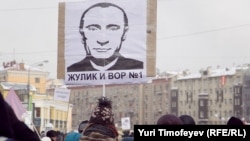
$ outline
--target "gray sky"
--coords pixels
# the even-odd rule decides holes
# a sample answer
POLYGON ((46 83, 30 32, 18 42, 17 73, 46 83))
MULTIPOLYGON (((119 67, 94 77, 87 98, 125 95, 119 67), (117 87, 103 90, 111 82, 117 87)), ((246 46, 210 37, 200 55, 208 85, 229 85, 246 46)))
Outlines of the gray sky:
MULTIPOLYGON (((157 15, 157 46, 156 67, 163 71, 180 71, 186 69, 196 72, 211 65, 214 69, 218 66, 223 67, 230 67, 247 63, 250 63, 250 0, 158 0, 157 15)), ((13 60, 19 61, 23 61, 28 64, 31 64, 45 60, 49 60, 49 63, 45 64, 44 69, 50 71, 52 78, 56 78, 57 64, 57 54, 58 10, 58 2, 64 0, 1 0, 0 3, 0 63, 13 60)))

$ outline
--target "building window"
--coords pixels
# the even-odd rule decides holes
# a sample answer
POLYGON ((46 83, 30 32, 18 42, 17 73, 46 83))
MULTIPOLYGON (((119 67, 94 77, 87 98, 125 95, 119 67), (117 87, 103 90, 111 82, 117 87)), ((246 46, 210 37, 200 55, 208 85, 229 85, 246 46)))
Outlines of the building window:
POLYGON ((200 107, 203 107, 204 105, 203 100, 200 100, 200 107))
POLYGON ((40 78, 35 78, 35 83, 40 83, 40 78))
POLYGON ((240 105, 240 99, 235 99, 235 105, 240 105))
POLYGON ((37 93, 40 93, 40 88, 36 88, 37 93))
POLYGON ((213 112, 214 111, 210 110, 210 116, 213 116, 213 112))
POLYGON ((232 99, 229 99, 229 103, 232 104, 232 99))
POLYGON ((207 89, 203 89, 203 92, 206 93, 207 93, 207 89))
POLYGON ((225 109, 224 113, 224 117, 228 117, 228 113, 225 109))
POLYGON ((38 108, 35 108, 35 116, 37 117, 41 117, 41 110, 38 106, 38 108))
POLYGON ((200 111, 200 118, 204 118, 204 115, 203 111, 200 111))
POLYGON ((176 102, 172 102, 172 107, 176 107, 176 102))
POLYGON ((173 92, 172 95, 172 97, 176 97, 176 92, 173 92))

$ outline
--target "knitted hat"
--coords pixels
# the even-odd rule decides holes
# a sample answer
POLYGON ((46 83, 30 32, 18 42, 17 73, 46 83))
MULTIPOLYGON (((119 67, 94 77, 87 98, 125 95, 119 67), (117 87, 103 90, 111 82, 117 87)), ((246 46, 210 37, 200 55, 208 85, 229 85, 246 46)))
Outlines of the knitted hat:
POLYGON ((71 132, 66 134, 64 141, 79 141, 81 134, 73 131, 71 132))
POLYGON ((91 123, 106 125, 114 125, 114 120, 112 110, 112 104, 111 100, 110 100, 105 97, 102 97, 98 99, 98 101, 97 105, 92 113, 92 114, 89 121, 91 123))
POLYGON ((117 130, 114 124, 114 119, 112 111, 112 101, 105 97, 100 97, 98 100, 98 101, 97 105, 92 113, 87 126, 83 132, 84 137, 81 137, 81 140, 94 139, 98 139, 102 138, 108 140, 117 140, 118 134, 117 130))

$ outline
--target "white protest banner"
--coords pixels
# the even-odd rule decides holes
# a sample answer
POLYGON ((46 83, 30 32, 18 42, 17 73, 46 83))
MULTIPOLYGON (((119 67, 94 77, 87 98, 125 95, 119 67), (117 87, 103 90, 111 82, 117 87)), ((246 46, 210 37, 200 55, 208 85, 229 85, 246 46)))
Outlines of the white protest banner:
POLYGON ((130 83, 142 83, 147 82, 146 72, 147 60, 146 58, 147 54, 147 29, 147 1, 143 0, 122 0, 124 1, 110 0, 105 1, 99 0, 91 0, 93 1, 73 2, 69 2, 65 3, 64 28, 64 39, 65 73, 65 83, 72 85, 76 84, 85 85, 113 84, 130 83), (129 6, 133 2, 133 7, 129 6))
POLYGON ((61 88, 55 88, 54 96, 54 100, 62 101, 67 102, 69 102, 70 94, 70 90, 69 89, 61 88))
POLYGON ((125 130, 130 130, 131 126, 130 128, 130 118, 128 117, 123 117, 122 119, 121 117, 122 129, 125 130))

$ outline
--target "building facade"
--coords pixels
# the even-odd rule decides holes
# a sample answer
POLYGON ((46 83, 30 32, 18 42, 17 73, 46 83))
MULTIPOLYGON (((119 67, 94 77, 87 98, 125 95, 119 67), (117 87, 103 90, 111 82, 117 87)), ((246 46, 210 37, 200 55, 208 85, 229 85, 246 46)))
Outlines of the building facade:
MULTIPOLYGON (((4 69, 0 71, 0 77, 1 85, 0 89, 5 98, 8 93, 10 89, 13 88, 18 96, 20 100, 27 109, 27 111, 32 110, 32 120, 36 128, 39 132, 45 129, 46 125, 52 124, 54 129, 62 131, 66 131, 68 127, 67 128, 68 121, 67 123, 68 117, 68 103, 53 100, 53 95, 47 95, 47 85, 48 77, 49 73, 45 71, 40 68, 28 66, 23 63, 17 63, 16 61, 12 61, 9 63, 4 63, 4 69), (28 109, 28 105, 30 99, 32 109, 28 109)), ((55 83, 53 83, 53 87, 55 87, 55 83)))
POLYGON ((235 116, 245 120, 249 121, 249 111, 246 110, 249 105, 249 78, 249 66, 241 66, 233 68, 218 68, 213 70, 210 66, 206 70, 202 70, 198 73, 192 73, 184 72, 180 75, 176 75, 173 81, 174 85, 171 89, 171 113, 178 115, 186 114, 190 115, 194 117, 198 124, 225 124, 231 116, 235 116))
POLYGON ((121 127, 121 118, 126 117, 130 118, 132 129, 134 124, 155 124, 157 120, 161 115, 169 113, 174 114, 178 116, 186 114, 193 116, 197 124, 226 124, 227 120, 232 116, 236 116, 246 121, 250 122, 250 114, 249 110, 250 100, 250 79, 249 66, 240 66, 232 68, 219 68, 213 69, 210 67, 197 73, 190 73, 189 71, 185 71, 172 74, 165 73, 165 75, 158 78, 154 78, 149 83, 141 84, 106 85, 104 90, 103 86, 67 86, 71 91, 71 97, 69 102, 73 104, 72 123, 72 128, 76 130, 79 124, 82 120, 89 119, 91 112, 96 104, 98 97, 102 96, 105 89, 105 95, 113 101, 113 110, 117 127, 121 127))
POLYGON ((91 113, 95 107, 97 103, 97 99, 102 96, 105 96, 112 100, 112 104, 115 122, 117 127, 121 127, 121 119, 125 117, 130 117, 131 130, 134 124, 147 124, 156 123, 156 120, 161 114, 168 113, 169 110, 168 101, 167 81, 165 77, 160 79, 155 79, 148 83, 142 84, 130 84, 98 86, 67 86, 71 91, 70 102, 73 106, 72 115, 72 128, 77 129, 80 122, 84 120, 89 120, 91 113))
MULTIPOLYGON (((159 77, 150 79, 149 82, 141 84, 129 84, 86 86, 71 85, 67 86, 63 85, 62 81, 47 80, 48 72, 28 70, 8 69, 0 71, 0 77, 2 89, 1 90, 4 95, 9 91, 4 89, 6 82, 18 85, 15 90, 19 96, 27 94, 27 82, 30 82, 30 95, 32 95, 32 100, 35 105, 34 112, 34 123, 39 130, 43 130, 47 124, 52 124, 56 130, 67 132, 74 129, 77 129, 80 122, 90 118, 91 113, 97 104, 97 99, 101 96, 106 96, 112 100, 113 111, 115 119, 115 123, 117 127, 121 127, 122 118, 126 117, 130 118, 131 130, 134 124, 156 124, 157 119, 164 114, 170 113, 178 116, 186 114, 191 115, 198 124, 225 124, 230 116, 236 116, 248 122, 250 121, 250 72, 249 65, 244 65, 231 68, 218 68, 214 69, 209 67, 196 73, 192 73, 187 70, 180 72, 165 73, 159 77), (57 87, 70 89, 70 98, 69 102, 54 101, 54 92, 57 87)), ((27 102, 27 99, 21 98, 23 102, 27 102)))

